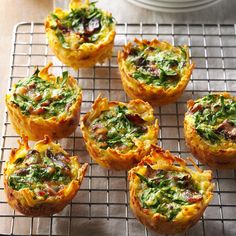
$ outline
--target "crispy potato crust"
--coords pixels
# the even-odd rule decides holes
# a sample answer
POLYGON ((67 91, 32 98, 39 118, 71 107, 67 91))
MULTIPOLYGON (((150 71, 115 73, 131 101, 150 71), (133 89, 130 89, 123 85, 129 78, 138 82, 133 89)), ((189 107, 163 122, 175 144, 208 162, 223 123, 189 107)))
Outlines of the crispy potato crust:
POLYGON ((175 156, 171 155, 169 151, 165 151, 158 147, 153 145, 150 155, 146 156, 138 165, 129 171, 129 177, 130 185, 129 183, 130 193, 130 205, 132 210, 134 214, 140 221, 142 223, 149 228, 159 233, 164 234, 173 234, 180 233, 185 231, 196 223, 201 217, 205 209, 208 205, 213 196, 213 192, 214 184, 211 183, 212 179, 212 172, 209 170, 205 170, 203 171, 196 166, 196 171, 191 169, 186 166, 186 162, 182 159, 175 156), (138 173, 144 176, 147 170, 146 166, 148 165, 150 166, 155 170, 165 170, 184 171, 190 173, 194 181, 198 184, 200 188, 203 192, 203 198, 202 200, 191 205, 183 206, 182 205, 182 209, 173 220, 168 221, 168 219, 164 216, 159 213, 155 213, 151 210, 142 208, 138 195, 139 192, 142 191, 140 179, 135 173, 138 173))
MULTIPOLYGON (((182 94, 188 83, 194 67, 194 64, 190 64, 189 59, 189 55, 187 46, 184 47, 187 53, 187 63, 185 67, 184 72, 180 80, 176 86, 165 89, 161 86, 155 86, 149 85, 136 79, 132 77, 129 70, 126 65, 126 60, 133 45, 130 41, 126 46, 125 44, 123 51, 118 52, 118 61, 119 69, 124 90, 128 95, 131 99, 139 98, 150 103, 151 105, 155 106, 159 106, 175 102, 182 94)), ((172 45, 167 42, 154 39, 152 41, 142 40, 135 39, 134 42, 139 46, 146 45, 158 48, 162 50, 173 50, 180 54, 181 50, 172 46, 172 45)))
MULTIPOLYGON (((98 63, 102 64, 106 59, 111 57, 114 44, 114 39, 116 34, 115 29, 115 24, 113 24, 111 29, 104 30, 104 37, 96 42, 94 43, 84 43, 80 45, 77 49, 73 48, 63 48, 57 36, 55 31, 51 27, 52 23, 52 19, 50 15, 45 19, 45 29, 48 40, 49 45, 51 49, 60 61, 69 66, 75 69, 86 67, 91 67, 98 63)), ((89 1, 84 2, 76 0, 72 0, 70 5, 70 9, 78 9, 82 7, 85 7, 89 5, 89 1)), ((61 17, 67 16, 68 12, 69 11, 65 11, 59 8, 56 8, 53 13, 61 17)), ((103 11, 104 15, 110 14, 110 13, 103 11)), ((76 41, 71 37, 71 42, 76 41)))
MULTIPOLYGON (((186 112, 184 120, 184 129, 185 141, 192 154, 202 163, 207 165, 212 168, 225 169, 236 169, 236 145, 233 141, 227 140, 223 140, 219 143, 214 144, 210 143, 200 136, 197 132, 195 128, 194 121, 190 112, 186 112)), ((222 95, 226 98, 231 98, 235 100, 236 98, 232 96, 228 93, 224 92, 225 93, 217 93, 222 95)), ((188 110, 192 108, 195 103, 193 100, 189 100, 187 104, 188 110)))
MULTIPOLYGON (((12 102, 11 101, 12 93, 7 94, 5 100, 8 110, 11 122, 16 132, 20 135, 24 134, 28 136, 29 140, 40 140, 44 138, 44 135, 48 135, 51 139, 56 140, 67 137, 68 136, 75 131, 79 123, 80 110, 82 99, 82 92, 75 79, 71 76, 68 77, 69 84, 75 88, 75 90, 78 90, 78 95, 73 105, 69 108, 70 114, 63 113, 63 114, 59 116, 55 116, 45 119, 38 115, 24 115, 19 107, 12 102)), ((54 64, 48 63, 49 64, 40 71, 39 75, 42 79, 56 83, 56 77, 48 72, 49 68, 54 64)))
MULTIPOLYGON (((42 200, 35 198, 35 193, 27 188, 21 189, 17 191, 11 188, 8 184, 8 179, 10 175, 14 170, 11 165, 19 158, 20 158, 26 154, 30 148, 28 145, 28 139, 25 135, 19 143, 19 149, 12 149, 9 161, 6 164, 4 171, 4 185, 5 191, 9 205, 14 209, 27 216, 39 217, 40 216, 48 216, 59 212, 63 210, 66 205, 73 199, 79 189, 88 166, 87 162, 81 166, 78 161, 78 157, 76 156, 70 157, 73 168, 73 173, 77 173, 74 177, 71 182, 62 189, 54 196, 49 196, 46 200, 42 200)), ((67 154, 59 145, 52 142, 48 136, 45 136, 45 139, 37 142, 34 147, 35 150, 40 151, 45 150, 49 147, 56 152, 61 152, 67 154)))
POLYGON ((152 144, 156 144, 158 132, 159 128, 157 119, 154 123, 154 119, 153 111, 152 107, 147 103, 139 99, 133 100, 126 104, 121 102, 114 101, 108 102, 107 98, 98 97, 95 101, 92 107, 92 110, 82 117, 81 122, 81 128, 83 135, 84 140, 88 151, 93 160, 102 166, 109 169, 120 170, 127 170, 136 165, 150 150, 152 144), (134 111, 144 120, 148 122, 148 130, 146 134, 142 136, 142 139, 137 139, 135 142, 137 148, 129 151, 125 153, 121 153, 118 148, 114 149, 110 148, 105 149, 101 149, 97 144, 96 140, 92 139, 89 131, 89 127, 92 121, 100 115, 103 111, 107 110, 113 106, 118 106, 116 105, 121 104, 126 106, 130 109, 134 111))

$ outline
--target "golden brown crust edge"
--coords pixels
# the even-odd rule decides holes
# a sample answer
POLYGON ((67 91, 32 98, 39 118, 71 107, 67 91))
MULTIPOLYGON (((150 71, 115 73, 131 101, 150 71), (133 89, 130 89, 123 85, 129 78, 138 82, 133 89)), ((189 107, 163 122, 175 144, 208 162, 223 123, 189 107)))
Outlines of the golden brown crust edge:
MULTIPOLYGON (((86 68, 94 66, 97 63, 103 64, 105 60, 111 58, 114 45, 115 31, 112 31, 109 36, 107 40, 108 43, 100 43, 96 46, 96 50, 92 47, 88 46, 87 48, 83 50, 79 50, 75 51, 76 50, 66 49, 62 48, 60 43, 55 37, 49 36, 48 37, 48 41, 51 49, 60 61, 76 70, 80 68, 86 68)), ((47 28, 46 24, 45 24, 47 36, 51 34, 51 29, 47 28)))
MULTIPOLYGON (((232 143, 228 144, 220 145, 222 146, 217 147, 217 143, 216 145, 212 145, 205 141, 197 132, 194 126, 188 117, 190 115, 186 113, 185 115, 184 122, 184 133, 186 145, 187 145, 194 157, 196 157, 201 163, 206 164, 210 167, 212 168, 223 169, 236 169, 236 145, 233 147, 232 143)), ((222 95, 227 98, 235 98, 228 93, 224 92, 222 93, 216 93, 222 95)), ((189 101, 188 102, 188 108, 193 106, 195 101, 191 100, 189 101)))
MULTIPOLYGON (((23 134, 27 136, 31 140, 35 141, 43 139, 44 135, 48 135, 51 139, 56 140, 67 137, 75 131, 79 123, 81 102, 82 102, 82 93, 79 88, 76 81, 73 77, 69 76, 68 80, 69 79, 75 86, 79 91, 79 93, 76 100, 70 109, 71 110, 71 114, 64 117, 56 118, 58 117, 52 117, 48 119, 44 119, 40 117, 22 114, 21 109, 9 101, 9 97, 8 94, 5 98, 5 102, 8 109, 10 119, 11 123, 17 134, 21 135, 23 134)), ((46 67, 42 69, 47 76, 52 76, 48 74, 48 69, 53 65, 50 62, 46 67)))
MULTIPOLYGON (((27 189, 23 189, 19 191, 14 190, 8 186, 7 166, 4 170, 4 188, 9 205, 14 209, 23 214, 27 216, 38 217, 45 216, 49 216, 57 213, 63 210, 68 203, 74 198, 79 189, 88 167, 88 163, 86 163, 79 167, 78 172, 78 178, 71 181, 71 182, 67 188, 59 191, 58 195, 54 201, 50 201, 40 202, 38 204, 33 200, 33 196, 31 191, 27 189)), ((30 148, 25 146, 27 139, 24 135, 23 139, 23 143, 20 144, 20 147, 28 149, 30 148)), ((14 157, 13 157, 17 150, 13 149, 9 161, 14 160, 14 157)), ((51 140, 48 138, 46 138, 40 142, 47 140, 50 145, 51 140)), ((77 159, 79 157, 72 157, 77 159)), ((58 149, 62 150, 61 148, 58 149)))
MULTIPOLYGON (((133 99, 138 98, 148 102, 154 106, 159 106, 164 105, 175 102, 181 96, 185 89, 188 83, 194 67, 194 64, 189 64, 184 74, 179 82, 176 87, 172 88, 164 89, 161 87, 155 87, 150 85, 146 85, 146 84, 137 80, 130 76, 127 69, 125 65, 125 60, 127 56, 126 53, 119 51, 118 54, 118 61, 119 69, 121 76, 123 87, 128 96, 133 99)), ((152 45, 158 45, 163 44, 167 49, 173 48, 173 46, 167 42, 164 41, 162 42, 155 39, 149 42, 146 40, 139 41, 138 39, 133 40, 139 44, 143 43, 147 43, 151 46, 152 45)), ((129 50, 132 44, 130 43, 124 46, 124 50, 127 51, 129 50)), ((187 50, 187 61, 189 61, 189 54, 187 50)), ((187 49, 187 46, 184 47, 187 49)))
POLYGON ((153 110, 149 104, 142 101, 138 99, 134 100, 128 103, 135 107, 138 103, 142 112, 146 112, 150 116, 154 123, 149 125, 148 137, 150 135, 150 141, 139 143, 137 149, 128 151, 127 153, 122 153, 115 149, 108 148, 107 150, 100 149, 97 145, 95 140, 91 139, 88 130, 88 124, 87 124, 89 120, 108 106, 119 104, 124 104, 120 102, 108 102, 106 98, 102 98, 98 97, 95 101, 91 111, 81 118, 80 126, 82 131, 83 137, 88 151, 93 160, 103 167, 110 169, 117 170, 127 170, 136 165, 143 157, 149 153, 151 146, 151 144, 155 144, 157 141, 157 137, 159 128, 158 125, 157 120, 154 122, 153 110))
POLYGON ((170 154, 169 151, 164 151, 160 148, 154 145, 150 155, 150 156, 143 158, 141 162, 135 167, 129 171, 130 191, 130 206, 136 218, 139 219, 142 224, 156 232, 163 234, 175 234, 180 233, 185 231, 194 225, 202 216, 204 211, 213 197, 213 192, 214 184, 211 183, 212 179, 212 171, 202 171, 197 167, 197 172, 204 174, 203 180, 208 184, 205 191, 204 196, 202 201, 196 204, 188 206, 183 207, 182 211, 176 216, 176 219, 169 221, 164 217, 158 213, 152 213, 150 210, 142 208, 139 200, 136 193, 136 187, 139 180, 138 176, 133 172, 138 172, 138 169, 146 163, 153 164, 152 155, 155 155, 156 160, 159 158, 160 163, 157 165, 159 169, 163 167, 166 169, 175 162, 179 164, 181 168, 186 169, 186 163, 181 159, 170 154))

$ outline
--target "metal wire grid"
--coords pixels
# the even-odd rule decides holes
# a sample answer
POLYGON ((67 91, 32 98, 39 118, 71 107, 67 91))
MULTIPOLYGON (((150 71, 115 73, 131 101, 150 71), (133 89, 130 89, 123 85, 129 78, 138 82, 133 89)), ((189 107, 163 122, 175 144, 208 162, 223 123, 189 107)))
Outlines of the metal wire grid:
MULTIPOLYGON (((183 119, 187 100, 197 98, 214 91, 228 91, 235 95, 236 91, 236 25, 160 24, 118 24, 114 52, 112 58, 104 64, 88 69, 82 69, 77 72, 62 65, 53 55, 49 48, 45 38, 43 24, 31 22, 18 24, 14 31, 10 77, 8 87, 9 91, 14 82, 31 74, 36 65, 43 66, 49 61, 54 61, 54 73, 60 73, 65 69, 75 76, 83 89, 83 100, 81 112, 83 114, 89 110, 93 101, 100 92, 111 100, 127 101, 126 96, 121 86, 116 59, 117 51, 121 49, 123 44, 135 37, 150 39, 157 36, 160 40, 167 40, 176 45, 188 44, 191 58, 196 64, 190 83, 180 100, 176 103, 154 109, 160 125, 159 145, 177 155, 185 157, 190 155, 184 144, 183 131, 183 119)), ((133 216, 129 208, 127 173, 105 170, 92 161, 86 152, 79 126, 73 135, 59 142, 67 151, 74 155, 80 155, 80 162, 88 162, 90 166, 80 190, 75 198, 62 212, 51 217, 38 218, 26 217, 17 213, 9 207, 6 201, 3 188, 3 169, 12 147, 17 147, 16 141, 18 137, 11 128, 6 110, 1 142, 0 167, 0 234, 11 235, 115 235, 157 235, 142 226, 133 216)), ((215 190, 214 199, 211 203, 198 223, 184 235, 236 235, 236 171, 214 171, 215 190)))

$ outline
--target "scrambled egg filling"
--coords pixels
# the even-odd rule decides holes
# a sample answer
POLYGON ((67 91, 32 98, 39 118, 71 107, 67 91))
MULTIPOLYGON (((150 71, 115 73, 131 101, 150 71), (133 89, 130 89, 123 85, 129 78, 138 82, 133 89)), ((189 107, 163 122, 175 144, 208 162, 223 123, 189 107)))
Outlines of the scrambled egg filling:
POLYGON ((146 133, 148 129, 146 121, 141 118, 138 114, 134 114, 125 106, 121 106, 119 105, 111 107, 109 110, 101 112, 101 115, 92 122, 89 128, 89 131, 92 138, 98 141, 100 148, 104 149, 111 148, 118 148, 121 152, 126 152, 135 147, 135 139, 146 133))
POLYGON ((224 96, 216 94, 209 94, 203 98, 196 101, 194 105, 188 111, 192 116, 194 120, 194 124, 199 135, 206 140, 212 143, 216 143, 221 141, 223 139, 229 140, 235 143, 236 141, 236 101, 231 98, 225 98, 224 96))
POLYGON ((19 81, 15 86, 12 91, 11 102, 20 108, 22 113, 25 115, 38 115, 44 118, 49 118, 53 116, 57 116, 65 112, 70 113, 69 109, 73 104, 75 102, 78 95, 78 90, 72 87, 68 82, 68 72, 63 72, 62 78, 58 77, 56 83, 51 82, 43 79, 39 77, 39 70, 37 69, 34 74, 30 77, 19 81))
POLYGON ((129 54, 126 60, 126 65, 129 70, 132 77, 149 85, 157 86, 161 86, 165 88, 171 87, 175 87, 177 85, 181 78, 182 71, 186 65, 187 55, 185 49, 179 46, 179 52, 172 50, 162 50, 158 47, 149 46, 144 44, 138 46, 134 46, 130 49, 129 54))
POLYGON ((19 158, 11 165, 14 170, 11 174, 8 179, 8 186, 17 191, 25 188, 29 189, 34 192, 36 197, 47 199, 49 196, 53 196, 57 194, 57 192, 64 188, 64 186, 70 183, 73 178, 71 170, 70 161, 70 157, 62 153, 54 153, 49 149, 43 152, 32 149, 33 150, 29 150, 26 156, 19 158))
POLYGON ((104 12, 96 7, 94 2, 87 5, 82 5, 80 8, 72 9, 61 16, 54 13, 51 14, 51 29, 54 30, 63 48, 67 48, 78 49, 81 44, 86 43, 95 43, 99 40, 106 36, 105 32, 112 29, 115 22, 111 14, 104 12))
POLYGON ((148 170, 148 176, 143 176, 138 173, 134 173, 140 178, 141 184, 141 189, 139 196, 140 201, 143 208, 150 209, 155 213, 159 213, 167 217, 168 220, 173 220, 181 210, 182 206, 190 205, 200 201, 203 199, 203 196, 198 189, 198 186, 194 182, 191 176, 188 172, 184 172, 167 170, 160 170, 156 171, 152 170, 150 166, 147 166, 148 170))

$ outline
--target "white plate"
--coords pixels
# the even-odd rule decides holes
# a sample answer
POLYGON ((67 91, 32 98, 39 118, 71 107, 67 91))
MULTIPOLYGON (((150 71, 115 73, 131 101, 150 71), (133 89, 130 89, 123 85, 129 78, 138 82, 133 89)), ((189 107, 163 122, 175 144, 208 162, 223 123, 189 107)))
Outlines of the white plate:
POLYGON ((150 1, 157 2, 172 3, 178 3, 193 2, 203 2, 207 0, 152 0, 150 1))
POLYGON ((141 3, 147 4, 149 5, 153 5, 155 7, 159 7, 174 8, 178 8, 195 7, 200 6, 204 4, 207 4, 213 1, 218 1, 216 0, 208 0, 200 1, 200 0, 192 2, 167 2, 154 0, 137 0, 141 3))
POLYGON ((207 3, 203 3, 200 5, 193 7, 184 7, 180 8, 166 7, 159 7, 152 4, 149 4, 141 2, 138 0, 126 0, 133 4, 150 10, 162 12, 177 13, 185 12, 189 12, 193 11, 200 10, 213 5, 221 1, 222 0, 212 0, 212 1, 207 3))

